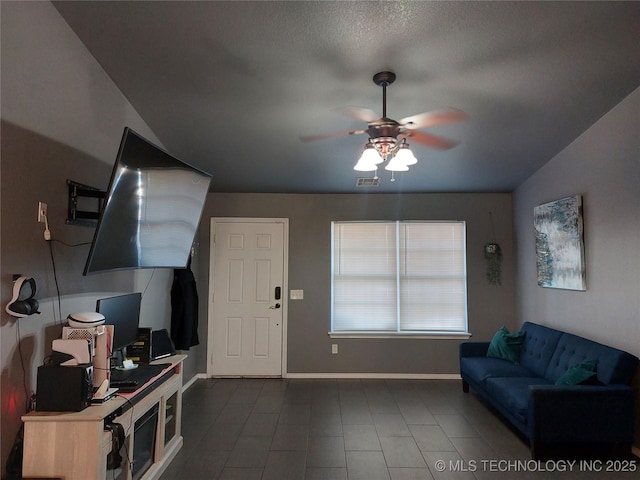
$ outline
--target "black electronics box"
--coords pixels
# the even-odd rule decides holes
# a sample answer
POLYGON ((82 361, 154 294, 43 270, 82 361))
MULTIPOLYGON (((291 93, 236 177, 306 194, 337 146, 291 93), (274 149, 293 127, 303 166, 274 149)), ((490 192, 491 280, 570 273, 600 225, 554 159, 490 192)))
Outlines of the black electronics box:
POLYGON ((165 328, 161 330, 156 330, 152 331, 152 340, 151 344, 152 350, 152 360, 160 359, 171 356, 177 354, 168 332, 165 328))
POLYGON ((80 411, 90 405, 93 393, 92 365, 87 365, 63 366, 58 365, 50 366, 45 365, 38 367, 37 380, 36 411, 80 411))
POLYGON ((136 342, 127 347, 127 358, 131 360, 135 363, 141 363, 145 364, 150 362, 151 358, 152 338, 152 329, 142 327, 138 329, 138 338, 136 342))

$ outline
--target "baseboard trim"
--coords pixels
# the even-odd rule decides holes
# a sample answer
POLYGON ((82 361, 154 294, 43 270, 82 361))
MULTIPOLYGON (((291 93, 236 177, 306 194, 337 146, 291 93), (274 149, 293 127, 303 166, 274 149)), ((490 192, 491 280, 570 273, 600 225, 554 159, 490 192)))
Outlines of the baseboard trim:
POLYGON ((202 373, 198 373, 200 374, 195 374, 190 380, 183 384, 182 391, 183 389, 183 393, 190 387, 199 379, 205 379, 207 378, 206 374, 202 373))
MULTIPOLYGON (((418 380, 461 380, 460 374, 430 374, 398 373, 342 373, 324 372, 318 373, 314 372, 300 373, 287 372, 282 378, 295 379, 379 379, 418 380)), ((205 373, 200 373, 194 375, 190 380, 183 385, 183 393, 199 379, 206 379, 211 378, 205 373)), ((228 377, 231 378, 243 378, 241 377, 228 377)))
POLYGON ((460 374, 424 374, 402 373, 333 373, 329 372, 323 373, 296 373, 288 372, 285 378, 294 379, 388 379, 423 380, 461 380, 460 374))

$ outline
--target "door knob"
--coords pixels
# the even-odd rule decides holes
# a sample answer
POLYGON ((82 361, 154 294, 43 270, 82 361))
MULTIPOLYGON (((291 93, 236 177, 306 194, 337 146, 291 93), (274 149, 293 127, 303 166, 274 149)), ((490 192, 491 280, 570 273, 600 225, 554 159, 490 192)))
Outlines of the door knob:
POLYGON ((279 309, 281 307, 280 303, 276 303, 274 306, 270 306, 269 309, 279 309))

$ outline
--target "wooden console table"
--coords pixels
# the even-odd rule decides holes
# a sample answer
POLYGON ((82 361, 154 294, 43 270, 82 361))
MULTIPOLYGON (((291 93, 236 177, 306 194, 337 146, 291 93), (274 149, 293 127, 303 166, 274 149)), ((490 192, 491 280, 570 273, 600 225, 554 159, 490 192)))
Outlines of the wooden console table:
POLYGON ((57 478, 68 480, 108 479, 125 480, 154 480, 159 478, 182 446, 181 426, 183 373, 182 364, 187 355, 176 355, 154 362, 170 365, 134 393, 120 395, 98 405, 93 405, 79 412, 32 412, 22 417, 24 429, 23 477, 57 478), (122 462, 119 468, 108 470, 107 457, 112 449, 112 433, 105 429, 105 419, 124 426, 126 440, 120 451, 122 462), (140 437, 136 447, 136 431, 140 437))

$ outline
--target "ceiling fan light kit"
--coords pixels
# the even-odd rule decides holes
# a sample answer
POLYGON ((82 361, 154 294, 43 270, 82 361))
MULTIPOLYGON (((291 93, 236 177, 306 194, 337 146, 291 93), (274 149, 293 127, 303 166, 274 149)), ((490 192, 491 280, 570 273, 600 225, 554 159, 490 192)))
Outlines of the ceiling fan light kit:
POLYGON ((354 170, 359 171, 373 171, 377 170, 379 164, 384 161, 377 151, 374 145, 370 141, 365 147, 361 156, 354 167, 354 170))
POLYGON ((385 170, 392 171, 390 172, 403 171, 407 171, 409 170, 409 166, 405 164, 396 156, 393 156, 385 166, 385 170))
POLYGON ((413 165, 417 164, 418 160, 411 151, 408 144, 404 139, 394 158, 396 160, 400 163, 406 165, 407 167, 413 165))
POLYGON ((303 137, 302 141, 312 141, 344 135, 351 135, 367 133, 369 138, 361 156, 354 167, 355 171, 374 171, 377 180, 377 170, 380 164, 387 162, 384 169, 392 172, 391 181, 395 181, 394 172, 399 171, 409 171, 409 166, 417 164, 417 159, 411 151, 407 139, 429 147, 444 150, 454 147, 456 142, 434 135, 419 131, 418 129, 438 125, 460 121, 466 118, 465 114, 459 110, 452 108, 418 114, 396 121, 386 116, 386 88, 396 80, 396 74, 387 70, 375 74, 372 81, 383 89, 382 117, 378 119, 372 119, 375 115, 370 110, 357 107, 348 107, 342 111, 348 115, 360 120, 369 121, 367 129, 346 131, 327 134, 303 137))

